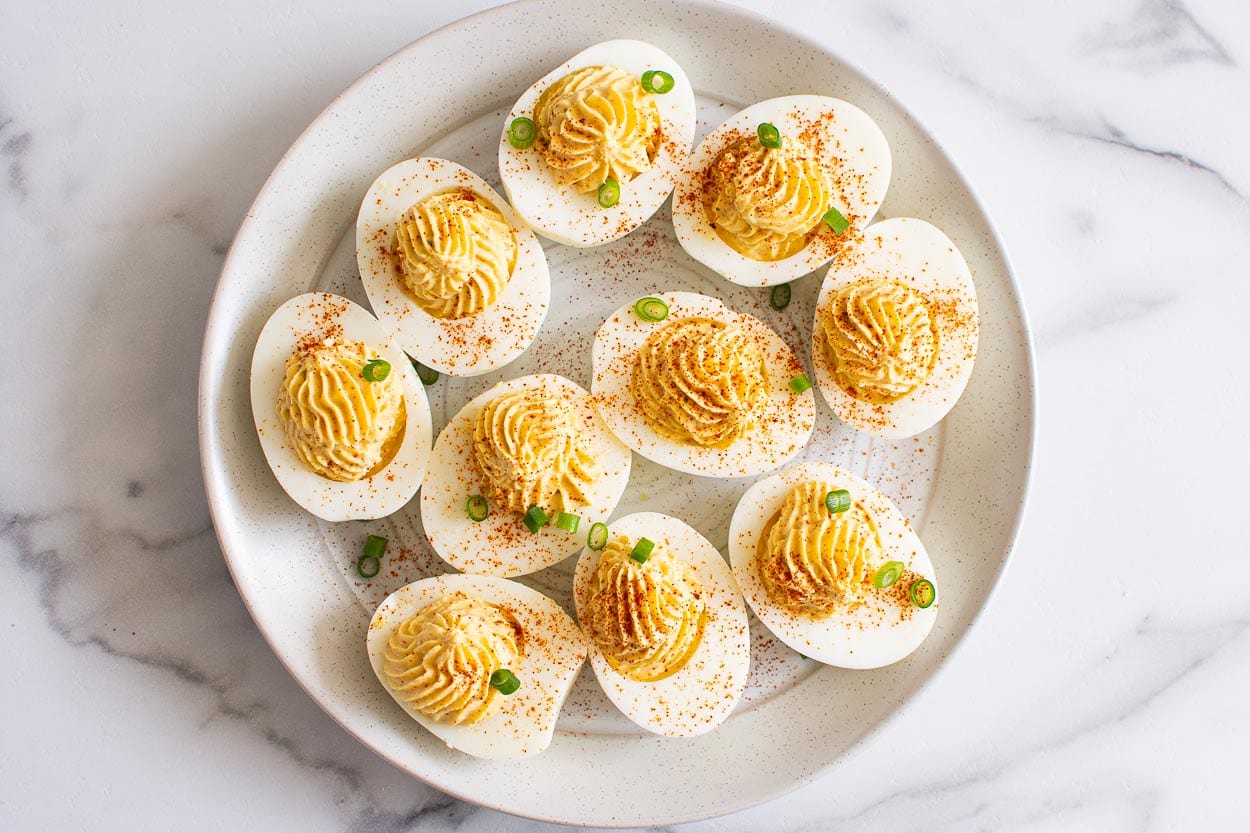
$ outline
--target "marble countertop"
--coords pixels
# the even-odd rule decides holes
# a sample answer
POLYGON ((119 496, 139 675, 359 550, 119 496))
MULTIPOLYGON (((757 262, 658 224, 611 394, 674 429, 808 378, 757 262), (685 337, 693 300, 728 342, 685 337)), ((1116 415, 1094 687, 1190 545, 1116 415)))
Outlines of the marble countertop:
MULTIPOLYGON (((1013 562, 991 607, 940 677, 890 726, 834 772, 782 800, 689 829, 712 831, 1131 831, 1244 829, 1243 784, 1250 767, 1250 549, 1244 529, 1250 460, 1244 304, 1250 305, 1250 73, 1250 6, 1230 0, 1103 0, 1039 4, 860 0, 836 4, 755 1, 745 4, 809 32, 875 76, 929 125, 979 190, 1011 251, 1037 336, 1042 421, 1031 504, 1013 562)), ((196 393, 201 334, 224 253, 250 201, 287 146, 338 91, 395 48, 490 2, 253 3, 53 2, 13 6, 0 30, 0 267, 9 300, 0 309, 3 351, 0 504, 0 704, 0 827, 7 830, 292 829, 316 831, 532 830, 544 827, 454 801, 391 767, 347 735, 301 691, 261 639, 230 581, 208 518, 196 439, 196 393)))

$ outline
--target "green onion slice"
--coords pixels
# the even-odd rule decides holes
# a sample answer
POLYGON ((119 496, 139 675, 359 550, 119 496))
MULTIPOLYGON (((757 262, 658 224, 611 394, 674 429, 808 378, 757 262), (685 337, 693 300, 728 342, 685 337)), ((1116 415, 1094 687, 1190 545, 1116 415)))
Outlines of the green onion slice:
POLYGON ((789 381, 789 386, 792 391, 797 394, 803 393, 811 388, 812 384, 805 374, 800 374, 789 381))
POLYGON ((380 559, 369 555, 362 555, 358 560, 356 567, 359 575, 364 578, 368 579, 376 576, 380 570, 380 559))
POLYGON ((761 145, 770 149, 779 149, 782 145, 782 140, 779 131, 773 124, 765 122, 758 125, 757 130, 757 135, 761 145))
POLYGON ((649 322, 657 322, 666 318, 669 312, 669 307, 662 299, 648 296, 638 300, 634 306, 634 311, 640 319, 649 322))
POLYGON ((391 366, 389 362, 383 359, 378 359, 367 362, 362 368, 361 372, 364 379, 370 382, 380 382, 386 379, 389 375, 391 370, 391 366))
POLYGON ((842 234, 849 226, 849 222, 836 207, 831 206, 827 212, 822 217, 823 221, 838 235, 842 234))
POLYGON ((675 87, 675 81, 672 75, 664 71, 658 70, 648 70, 643 73, 641 77, 641 86, 648 92, 659 94, 664 94, 669 92, 675 87))
POLYGON ((609 535, 609 529, 604 523, 596 522, 591 527, 588 533, 587 540, 587 545, 591 550, 598 551, 603 549, 606 545, 609 535))
POLYGON ((934 602, 936 593, 935 588, 932 582, 922 578, 912 583, 909 592, 909 596, 914 605, 922 609, 930 607, 934 602))
POLYGON ((825 498, 825 506, 830 514, 835 514, 847 511, 851 507, 852 503, 850 492, 844 489, 838 489, 828 493, 825 498))
POLYGON ((874 587, 881 589, 888 588, 898 581, 905 568, 904 564, 900 561, 895 560, 891 560, 882 565, 875 573, 872 580, 874 587))
POLYGON ((506 696, 511 694, 518 690, 520 685, 519 680, 509 669, 499 669, 491 674, 489 681, 490 685, 500 692, 499 693, 506 696))
POLYGON ((363 557, 376 559, 380 559, 385 553, 388 543, 388 539, 384 537, 373 535, 368 535, 363 550, 363 557))
POLYGON ((769 300, 770 306, 774 309, 779 311, 784 309, 790 304, 792 296, 792 287, 788 284, 779 284, 771 289, 769 300))
POLYGON ((482 495, 476 494, 469 497, 466 502, 465 508, 467 516, 475 523, 483 521, 489 514, 489 506, 487 501, 482 495))
POLYGON ((544 510, 537 506, 530 506, 523 519, 523 523, 531 533, 536 534, 548 523, 548 517, 544 510))
POLYGON ((619 183, 615 180, 610 178, 598 187, 597 202, 603 208, 610 208, 618 203, 620 196, 620 188, 619 183))
POLYGON ((508 142, 515 148, 523 150, 533 145, 537 136, 537 128, 535 122, 527 117, 518 117, 511 122, 508 132, 508 142))
POLYGON ((414 359, 409 359, 423 385, 427 387, 434 384, 439 380, 440 376, 439 372, 420 363, 414 359))
POLYGON ((580 516, 564 512, 559 512, 556 519, 556 525, 557 527, 570 533, 576 533, 580 522, 580 516))
POLYGON ((651 540, 644 537, 639 539, 630 554, 630 558, 641 564, 645 564, 649 557, 655 545, 651 540))

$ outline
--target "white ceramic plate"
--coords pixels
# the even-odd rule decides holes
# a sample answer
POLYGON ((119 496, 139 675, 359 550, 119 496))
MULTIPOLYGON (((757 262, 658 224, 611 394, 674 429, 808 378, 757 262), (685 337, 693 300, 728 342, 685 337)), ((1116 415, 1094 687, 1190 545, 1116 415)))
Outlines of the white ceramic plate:
MULTIPOLYGON (((987 217, 957 169, 905 109, 865 76, 805 37, 745 11, 717 4, 538 0, 475 15, 417 41, 377 66, 332 103, 295 143, 261 190, 227 257, 205 336, 199 405, 201 445, 207 491, 222 549, 244 600, 276 653, 314 699, 350 732, 393 763, 454 796, 519 815, 568 823, 611 826, 666 824, 731 812, 783 794, 828 769, 891 715, 906 720, 905 703, 935 674, 980 613, 1006 562, 1022 510, 1033 446, 1034 378, 1027 324, 1006 256, 987 217), (787 93, 817 92, 851 101, 874 117, 891 143, 894 175, 879 216, 914 216, 937 223, 961 248, 975 278, 982 315, 980 354, 967 391, 944 422, 914 439, 875 441, 840 424, 821 402, 811 443, 795 460, 831 460, 878 485, 916 525, 942 579, 943 611, 928 641, 903 662, 877 671, 846 671, 805 663, 753 623, 753 669, 740 707, 720 728, 695 739, 649 737, 615 711, 587 672, 580 674, 548 750, 521 765, 467 759, 418 728, 378 684, 361 643, 375 605, 402 584, 447 570, 423 541, 417 500, 388 519, 367 523, 320 523, 285 496, 266 464, 251 423, 247 370, 258 333, 272 310, 297 293, 321 288, 364 302, 354 251, 355 213, 370 182, 393 163, 422 154, 458 160, 498 188, 495 154, 502 119, 525 87, 577 51, 610 36, 651 41, 679 61, 699 94, 699 137, 748 103, 787 93), (384 570, 371 583, 356 579, 352 569, 364 536, 373 531, 392 540, 384 570), (456 73, 414 98, 405 92, 433 66, 455 66, 456 73), (680 772, 681 778, 653 779, 654 772, 680 772)), ((791 306, 779 314, 768 306, 767 291, 730 285, 683 254, 663 208, 642 229, 605 247, 579 250, 549 244, 551 311, 531 350, 502 371, 470 379, 444 379, 428 390, 436 431, 467 401, 501 379, 537 372, 558 373, 590 388, 590 342, 598 325, 623 302, 661 289, 707 293, 772 325, 810 368, 810 330, 819 276, 798 280, 791 306)), ((630 484, 616 514, 656 510, 681 517, 723 551, 732 509, 754 479, 717 480, 672 472, 636 456, 630 484)), ((573 558, 523 579, 570 609, 573 558)))

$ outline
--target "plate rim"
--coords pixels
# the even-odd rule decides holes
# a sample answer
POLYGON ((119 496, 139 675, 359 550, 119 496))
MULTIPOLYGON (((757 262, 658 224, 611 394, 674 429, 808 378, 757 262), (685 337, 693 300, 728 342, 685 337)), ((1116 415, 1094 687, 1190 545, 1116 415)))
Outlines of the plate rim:
MULTIPOLYGON (((779 786, 745 798, 723 800, 679 815, 642 815, 630 823, 641 825, 672 825, 718 817, 771 802, 828 775, 883 730, 910 712, 917 698, 949 669, 998 593, 1014 555, 1027 511, 1033 483, 1039 424, 1039 392, 1035 338, 1015 268, 1003 237, 961 164, 934 135, 925 122, 872 75, 792 25, 752 10, 712 0, 672 0, 674 5, 733 18, 750 25, 770 28, 836 60, 861 82, 898 107, 949 164, 957 183, 964 189, 1003 264, 1023 336, 1023 382, 1030 396, 1021 444, 1023 453, 1022 485, 1015 516, 1006 533, 1007 544, 978 609, 928 676, 904 690, 901 706, 867 729, 830 761, 779 786)), ((212 397, 222 380, 213 373, 209 344, 230 322, 224 306, 219 304, 238 253, 236 245, 257 219, 255 209, 293 153, 322 124, 341 101, 363 85, 398 56, 429 41, 498 14, 529 6, 540 6, 545 0, 516 0, 470 14, 436 28, 394 50, 365 71, 326 104, 283 153, 265 179, 247 209, 226 253, 213 293, 202 339, 197 396, 197 429, 202 477, 214 532, 230 577, 251 619, 277 660, 316 705, 348 734, 378 757, 439 791, 470 804, 537 821, 601 828, 620 826, 612 819, 574 819, 518 811, 491 799, 441 785, 365 740, 317 697, 279 649, 277 638, 257 616, 252 600, 240 585, 230 553, 244 549, 224 522, 229 484, 215 482, 212 465, 219 450, 213 434, 219 403, 212 397)))

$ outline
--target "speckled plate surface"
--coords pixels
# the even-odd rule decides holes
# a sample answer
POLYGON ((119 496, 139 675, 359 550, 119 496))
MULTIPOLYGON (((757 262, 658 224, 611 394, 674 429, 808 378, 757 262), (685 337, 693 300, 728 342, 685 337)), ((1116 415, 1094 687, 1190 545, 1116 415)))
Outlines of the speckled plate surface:
MULTIPOLYGON (((458 797, 519 815, 568 823, 610 826, 672 823, 726 813, 781 795, 830 767, 888 718, 906 720, 905 704, 938 670, 983 608, 1006 562, 1021 515, 1033 446, 1035 392, 1030 342, 1023 310, 1002 245, 968 185, 934 141, 899 104, 857 70, 805 38, 748 12, 708 3, 657 4, 628 0, 607 6, 590 2, 525 2, 486 12, 437 31, 383 61, 332 103, 294 144, 259 193, 227 258, 205 336, 199 407, 201 444, 207 490, 220 542, 241 594, 273 650, 316 701, 356 737, 398 766, 458 797), (252 348, 267 317, 286 299, 316 288, 365 302, 354 251, 355 213, 370 182, 391 164, 420 154, 452 158, 499 187, 495 160, 501 121, 522 89, 570 56, 607 36, 652 42, 681 62, 699 97, 699 138, 745 104, 782 94, 814 92, 851 101, 875 118, 892 146, 893 176, 880 216, 915 216, 938 224, 964 252, 976 283, 982 318, 979 358, 962 401, 941 424, 917 437, 898 441, 874 440, 839 423, 821 401, 811 442, 795 460, 830 460, 878 485, 916 525, 942 579, 937 625, 921 648, 901 663, 875 671, 838 670, 803 661, 752 621, 752 665, 744 699, 721 728, 696 738, 671 739, 648 736, 612 709, 587 668, 581 672, 547 751, 521 765, 477 760, 449 750, 409 718, 377 683, 363 644, 374 607, 398 586, 448 569, 424 541, 417 499, 388 519, 367 523, 320 523, 288 499, 269 470, 252 426, 247 377, 252 348), (380 575, 365 583, 351 569, 368 532, 386 534, 393 542, 380 575), (412 98, 409 83, 432 67, 455 65, 456 75, 412 98), (682 778, 653 779, 653 772, 681 772, 682 778)), ((810 371, 810 332, 819 274, 795 282, 793 303, 781 313, 768 307, 767 291, 731 285, 690 259, 677 244, 666 207, 642 228, 613 244, 588 250, 545 244, 551 273, 551 311, 531 350, 502 370, 471 379, 443 379, 428 392, 436 432, 473 396, 500 380, 535 372, 558 373, 589 389, 593 333, 611 312, 630 299, 664 290, 701 292, 764 321, 786 341, 810 371)), ((711 479, 670 471, 635 455, 632 477, 616 516, 649 510, 679 516, 724 552, 732 508, 756 478, 711 479)), ((523 579, 571 610, 572 558, 523 579)))

